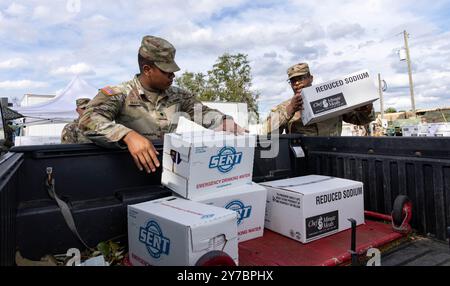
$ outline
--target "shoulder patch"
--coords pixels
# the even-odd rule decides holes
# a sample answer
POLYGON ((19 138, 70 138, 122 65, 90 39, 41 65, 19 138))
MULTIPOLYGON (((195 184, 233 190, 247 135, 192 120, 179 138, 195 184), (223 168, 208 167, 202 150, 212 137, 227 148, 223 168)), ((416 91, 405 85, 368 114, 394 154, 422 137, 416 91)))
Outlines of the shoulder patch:
POLYGON ((122 91, 121 89, 117 87, 112 87, 108 86, 106 87, 105 87, 100 90, 104 95, 111 96, 117 95, 122 93, 122 91))

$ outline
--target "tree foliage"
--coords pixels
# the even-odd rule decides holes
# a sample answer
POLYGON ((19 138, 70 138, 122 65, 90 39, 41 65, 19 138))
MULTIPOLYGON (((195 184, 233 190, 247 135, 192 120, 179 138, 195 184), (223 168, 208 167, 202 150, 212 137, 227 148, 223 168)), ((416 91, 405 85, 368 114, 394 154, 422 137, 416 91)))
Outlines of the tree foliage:
POLYGON ((390 107, 386 109, 385 112, 386 113, 396 113, 397 111, 395 108, 391 107, 390 107))
POLYGON ((251 68, 246 55, 242 54, 233 55, 226 53, 217 59, 211 70, 207 71, 206 75, 202 73, 198 73, 186 72, 175 80, 178 86, 191 92, 201 101, 226 102, 236 102, 247 103, 249 112, 258 118, 258 111, 257 100, 259 97, 259 93, 251 90, 252 82, 251 68))

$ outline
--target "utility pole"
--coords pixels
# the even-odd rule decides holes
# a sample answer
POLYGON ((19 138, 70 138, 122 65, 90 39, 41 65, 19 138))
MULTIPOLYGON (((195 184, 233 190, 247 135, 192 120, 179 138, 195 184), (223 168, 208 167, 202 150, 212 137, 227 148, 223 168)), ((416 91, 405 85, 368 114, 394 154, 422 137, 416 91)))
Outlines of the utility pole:
POLYGON ((379 72, 378 74, 378 78, 379 90, 380 102, 381 118, 382 119, 384 119, 384 106, 383 91, 381 78, 381 74, 379 72))
POLYGON ((406 57, 408 68, 409 80, 410 90, 412 109, 414 117, 416 117, 416 110, 414 92, 413 81, 412 74, 411 61, 410 57, 410 53, 408 43, 408 39, 409 35, 406 31, 406 29, 403 33, 404 35, 405 47, 406 53, 406 57))

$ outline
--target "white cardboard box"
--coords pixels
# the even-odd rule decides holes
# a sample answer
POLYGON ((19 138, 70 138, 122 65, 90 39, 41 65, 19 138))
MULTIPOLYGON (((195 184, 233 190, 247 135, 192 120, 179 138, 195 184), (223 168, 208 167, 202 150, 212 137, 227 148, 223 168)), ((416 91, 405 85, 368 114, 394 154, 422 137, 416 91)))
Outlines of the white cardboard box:
POLYGON ((184 198, 190 199, 230 187, 235 187, 252 182, 254 154, 256 139, 255 135, 241 135, 237 136, 214 132, 212 133, 191 133, 179 134, 173 133, 165 135, 164 141, 163 170, 161 183, 184 198))
POLYGON ((303 89, 302 93, 304 109, 302 113, 302 120, 304 125, 315 123, 347 113, 357 108, 371 103, 379 99, 376 87, 370 75, 368 70, 363 70, 344 77, 303 89))
POLYGON ((236 211, 237 213, 238 238, 239 242, 243 242, 263 236, 264 230, 265 213, 267 194, 266 188, 254 183, 250 183, 234 188, 228 188, 219 192, 195 198, 195 201, 220 207, 236 211))
POLYGON ((351 218, 356 219, 357 225, 364 224, 364 212, 363 183, 344 179, 322 176, 314 175, 262 183, 268 190, 265 227, 271 230, 304 243, 307 243, 351 228, 351 223, 347 220, 351 218))
POLYGON ((128 207, 128 229, 129 255, 132 265, 139 266, 193 266, 205 254, 214 250, 220 250, 226 253, 238 264, 238 246, 236 216, 236 212, 225 209, 175 197, 166 198, 134 205, 128 207))
POLYGON ((450 137, 450 125, 449 123, 445 123, 443 124, 439 124, 435 131, 434 136, 439 137, 450 137))
POLYGON ((402 127, 402 136, 407 137, 417 137, 419 132, 418 126, 417 125, 413 125, 411 126, 406 126, 402 127))

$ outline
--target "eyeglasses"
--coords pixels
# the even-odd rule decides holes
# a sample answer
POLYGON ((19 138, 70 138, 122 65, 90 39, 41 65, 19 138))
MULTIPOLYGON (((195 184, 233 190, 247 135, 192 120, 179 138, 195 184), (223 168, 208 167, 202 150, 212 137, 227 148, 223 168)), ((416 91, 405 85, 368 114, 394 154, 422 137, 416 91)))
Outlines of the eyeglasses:
POLYGON ((297 76, 287 80, 287 82, 291 84, 292 85, 296 84, 297 82, 301 82, 305 81, 310 78, 310 74, 305 74, 307 75, 297 76))

